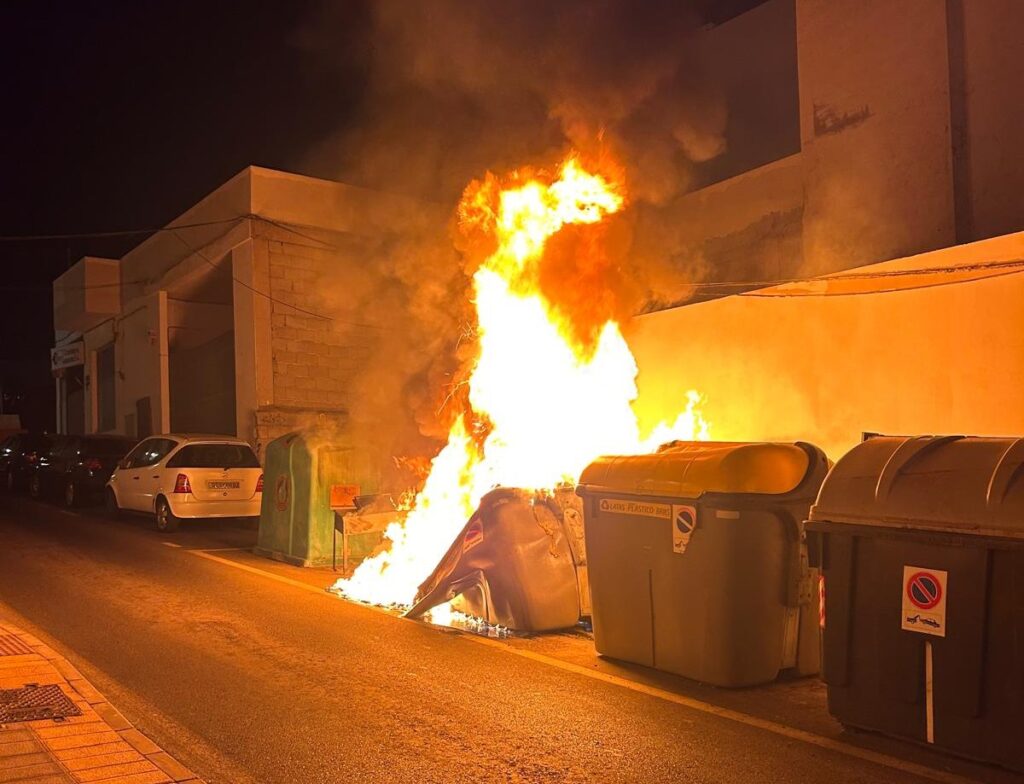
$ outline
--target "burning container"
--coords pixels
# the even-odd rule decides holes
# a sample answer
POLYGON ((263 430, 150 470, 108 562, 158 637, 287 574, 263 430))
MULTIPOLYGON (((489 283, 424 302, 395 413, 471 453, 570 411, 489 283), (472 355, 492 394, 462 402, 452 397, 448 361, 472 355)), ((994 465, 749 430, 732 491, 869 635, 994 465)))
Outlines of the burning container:
POLYGON ((603 655, 652 667, 714 685, 736 687, 769 682, 786 668, 808 675, 819 670, 819 640, 816 595, 817 572, 809 566, 801 528, 829 466, 823 451, 809 444, 673 442, 652 455, 599 458, 584 470, 577 490, 583 499, 596 649, 603 655))
POLYGON ((945 437, 874 437, 857 446, 838 462, 824 484, 806 526, 813 557, 819 549, 823 571, 824 671, 830 712, 842 723, 936 745, 952 752, 1024 770, 1024 484, 1024 439, 945 437))
MULTIPOLYGON (((328 428, 311 428, 286 435, 271 442, 265 452, 264 485, 256 553, 300 566, 322 566, 331 564, 335 546, 335 510, 355 509, 354 496, 377 492, 379 481, 370 456, 339 441, 336 430, 328 428)), ((347 534, 348 555, 359 560, 369 554, 382 540, 379 529, 347 534)))
POLYGON ((435 570, 419 588, 415 604, 407 614, 417 618, 433 607, 456 598, 455 608, 494 625, 525 632, 551 631, 575 626, 590 600, 585 586, 585 555, 582 548, 579 501, 569 489, 550 495, 509 488, 499 488, 485 495, 478 508, 435 570))

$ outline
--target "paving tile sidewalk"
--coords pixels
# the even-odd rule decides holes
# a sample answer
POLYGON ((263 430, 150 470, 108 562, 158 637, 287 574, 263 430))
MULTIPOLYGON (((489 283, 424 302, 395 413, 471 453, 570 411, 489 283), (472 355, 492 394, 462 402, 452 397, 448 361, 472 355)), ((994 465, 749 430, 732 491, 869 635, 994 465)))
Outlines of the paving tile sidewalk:
POLYGON ((0 690, 18 689, 30 684, 59 686, 83 713, 60 720, 48 719, 0 724, 0 784, 170 784, 174 783, 203 784, 197 777, 137 730, 86 681, 82 674, 62 656, 35 637, 0 619, 0 690))

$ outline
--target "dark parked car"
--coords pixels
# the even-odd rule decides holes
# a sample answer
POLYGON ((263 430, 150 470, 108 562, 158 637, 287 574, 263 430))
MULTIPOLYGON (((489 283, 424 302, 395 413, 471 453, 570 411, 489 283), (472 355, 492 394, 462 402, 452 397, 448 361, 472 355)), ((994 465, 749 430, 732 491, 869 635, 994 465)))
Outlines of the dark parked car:
POLYGON ((0 443, 0 479, 7 490, 12 491, 27 488, 30 475, 42 454, 49 450, 53 442, 53 437, 40 433, 25 432, 10 435, 0 443))
POLYGON ((102 498, 106 483, 120 460, 132 449, 137 440, 118 436, 89 435, 85 436, 58 436, 50 449, 41 455, 29 479, 29 492, 35 498, 47 496, 61 498, 66 506, 75 506, 81 503, 102 498))

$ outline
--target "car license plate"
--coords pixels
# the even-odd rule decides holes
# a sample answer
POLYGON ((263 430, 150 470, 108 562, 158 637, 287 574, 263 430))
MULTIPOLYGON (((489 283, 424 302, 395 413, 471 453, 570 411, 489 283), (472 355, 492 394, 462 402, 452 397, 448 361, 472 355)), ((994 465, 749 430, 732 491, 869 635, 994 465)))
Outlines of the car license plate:
POLYGON ((209 489, 214 490, 239 489, 240 485, 240 481, 209 481, 207 484, 209 489))

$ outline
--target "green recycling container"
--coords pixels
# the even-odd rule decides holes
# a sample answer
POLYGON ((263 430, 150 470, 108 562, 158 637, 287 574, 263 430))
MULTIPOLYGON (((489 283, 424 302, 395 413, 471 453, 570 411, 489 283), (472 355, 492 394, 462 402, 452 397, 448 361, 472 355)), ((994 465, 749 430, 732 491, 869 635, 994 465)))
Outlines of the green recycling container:
POLYGON ((825 453, 811 444, 673 442, 652 455, 602 457, 583 470, 577 491, 584 499, 584 526, 591 595, 595 648, 602 655, 643 665, 718 686, 739 687, 770 682, 786 669, 806 676, 819 672, 817 573, 809 566, 802 525, 828 469, 825 453))
MULTIPOLYGON (((299 566, 331 566, 336 551, 339 564, 342 557, 341 533, 335 533, 335 510, 344 512, 352 495, 379 492, 379 471, 371 453, 355 448, 339 436, 335 428, 310 428, 280 437, 268 444, 265 454, 264 485, 256 553, 299 566)), ((379 531, 348 535, 348 555, 357 560, 369 555, 382 539, 379 531)))

